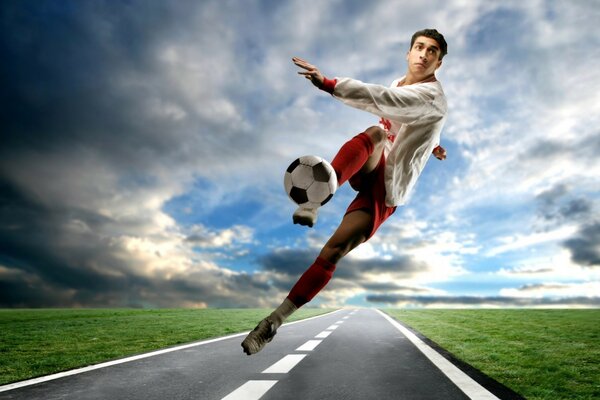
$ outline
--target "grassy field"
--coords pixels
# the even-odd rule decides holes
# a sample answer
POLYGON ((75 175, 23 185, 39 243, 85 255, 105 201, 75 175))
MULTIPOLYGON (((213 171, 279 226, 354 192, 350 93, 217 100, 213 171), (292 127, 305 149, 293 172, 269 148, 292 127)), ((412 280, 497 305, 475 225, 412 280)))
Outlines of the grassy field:
MULTIPOLYGON (((37 310, 0 310, 0 385, 110 360, 166 347, 253 329, 256 325, 270 311, 257 309, 210 309, 194 310, 184 309, 162 310, 100 309, 75 309, 65 310, 53 309, 37 310)), ((288 321, 298 320, 333 310, 303 308, 294 314, 288 321)))
POLYGON ((431 339, 460 359, 472 365, 530 400, 587 399, 600 399, 600 310, 403 310, 388 310, 387 313, 431 339))

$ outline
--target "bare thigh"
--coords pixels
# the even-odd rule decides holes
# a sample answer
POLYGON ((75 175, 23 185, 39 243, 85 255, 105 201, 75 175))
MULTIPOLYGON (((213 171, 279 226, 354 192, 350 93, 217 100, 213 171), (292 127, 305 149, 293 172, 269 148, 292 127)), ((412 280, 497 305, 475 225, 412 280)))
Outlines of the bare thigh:
POLYGON ((345 215, 337 229, 322 249, 319 256, 335 264, 348 253, 359 245, 367 240, 373 222, 373 218, 371 214, 364 210, 356 210, 345 215))

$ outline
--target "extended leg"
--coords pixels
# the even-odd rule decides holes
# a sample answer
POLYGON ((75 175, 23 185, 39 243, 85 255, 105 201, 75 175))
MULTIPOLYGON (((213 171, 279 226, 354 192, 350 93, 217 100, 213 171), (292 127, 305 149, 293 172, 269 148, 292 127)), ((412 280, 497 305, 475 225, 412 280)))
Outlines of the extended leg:
POLYGON ((324 288, 331 278, 335 270, 337 262, 357 246, 365 241, 372 223, 372 217, 369 213, 359 210, 347 214, 343 219, 341 224, 323 248, 314 263, 307 269, 294 286, 288 295, 288 299, 298 308, 312 300, 312 298, 324 288))
POLYGON ((280 306, 275 309, 269 316, 261 321, 258 325, 246 338, 242 343, 243 351, 249 355, 257 353, 275 336, 277 328, 294 312, 300 307, 310 301, 318 292, 324 288, 331 278, 335 269, 335 264, 350 251, 367 239, 372 223, 372 216, 367 212, 359 210, 346 214, 338 228, 323 248, 319 256, 300 278, 280 306))

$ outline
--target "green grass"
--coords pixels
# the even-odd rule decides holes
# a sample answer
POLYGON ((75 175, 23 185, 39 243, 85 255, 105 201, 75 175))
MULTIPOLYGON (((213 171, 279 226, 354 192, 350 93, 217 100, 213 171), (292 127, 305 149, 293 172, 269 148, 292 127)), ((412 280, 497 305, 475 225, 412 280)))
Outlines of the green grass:
MULTIPOLYGON (((29 309, 25 310, 0 310, 0 385, 67 370, 166 347, 253 329, 260 320, 271 311, 264 309, 211 309, 193 310, 187 309, 155 310, 107 309, 29 309)), ((288 321, 292 321, 321 314, 333 310, 301 308, 288 321)))
POLYGON ((600 399, 600 310, 524 310, 520 309, 502 310, 398 310, 386 309, 387 313, 437 343, 458 358, 472 365, 530 400, 589 399, 600 399))

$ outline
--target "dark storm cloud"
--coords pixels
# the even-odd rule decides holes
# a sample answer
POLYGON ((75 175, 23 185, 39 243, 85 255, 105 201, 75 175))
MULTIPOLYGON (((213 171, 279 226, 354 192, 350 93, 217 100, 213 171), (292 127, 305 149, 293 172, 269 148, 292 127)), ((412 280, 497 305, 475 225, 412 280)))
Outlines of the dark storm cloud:
MULTIPOLYGON (((66 148, 75 151, 90 149, 114 168, 128 171, 129 184, 146 176, 145 169, 160 163, 180 165, 211 154, 211 134, 204 146, 200 146, 198 131, 223 133, 219 139, 224 141, 235 132, 225 119, 220 126, 191 112, 189 124, 181 124, 152 112, 148 107, 150 99, 176 100, 185 110, 197 107, 175 90, 163 75, 164 66, 159 62, 157 54, 165 43, 192 40, 176 28, 182 24, 189 24, 194 13, 189 3, 179 3, 182 7, 170 7, 165 3, 139 4, 96 1, 84 2, 16 2, 3 2, 0 17, 2 21, 0 50, 4 60, 1 64, 3 139, 0 155, 13 153, 21 150, 47 152, 66 148)), ((190 86, 200 82, 189 81, 190 86)))
MULTIPOLYGON (((348 257, 341 260, 336 267, 332 281, 328 285, 329 290, 352 289, 361 288, 372 291, 399 290, 409 290, 413 292, 418 292, 419 288, 405 287, 394 284, 372 283, 367 279, 366 274, 390 273, 399 279, 410 278, 419 273, 425 272, 430 268, 423 263, 419 262, 408 256, 398 255, 390 259, 381 259, 375 258, 367 260, 359 260, 348 257)), ((314 249, 279 249, 260 258, 258 262, 266 273, 272 272, 276 273, 270 277, 270 284, 281 291, 289 291, 302 274, 312 265, 319 252, 314 249)))
POLYGON ((91 306, 165 307, 201 303, 209 306, 220 307, 260 306, 252 292, 273 293, 273 289, 258 275, 243 274, 228 276, 218 271, 210 270, 186 275, 176 274, 172 277, 142 275, 136 271, 143 271, 128 254, 115 247, 111 237, 101 233, 111 230, 112 220, 82 210, 66 209, 48 209, 28 198, 4 182, 0 187, 0 219, 4 222, 0 226, 0 305, 7 307, 48 307, 91 306), (64 224, 74 220, 93 229, 85 233, 71 229, 64 224))
POLYGON ((591 216, 593 212, 593 204, 591 200, 586 197, 576 197, 572 194, 572 190, 565 184, 558 184, 553 187, 537 195, 535 199, 538 205, 538 214, 544 219, 551 222, 574 221, 587 221, 591 216))
POLYGON ((543 208, 539 210, 544 219, 550 222, 558 223, 565 222, 584 222, 590 218, 593 212, 593 204, 588 198, 575 198, 573 199, 568 199, 558 204, 547 205, 543 208))
MULTIPOLYGON (((176 85, 181 66, 166 67, 159 56, 165 47, 182 44, 191 48, 203 40, 215 44, 201 47, 204 59, 216 61, 224 42, 213 40, 220 34, 204 22, 222 20, 217 13, 227 13, 227 7, 200 9, 195 2, 166 3, 93 1, 3 1, 0 7, 0 118, 2 122, 0 159, 0 306, 121 306, 172 305, 200 302, 208 304, 257 305, 250 299, 240 300, 237 292, 266 289, 257 277, 238 276, 226 277, 212 269, 202 276, 167 279, 166 275, 145 273, 144 258, 137 258, 123 248, 122 237, 151 238, 157 231, 153 218, 160 210, 143 207, 149 197, 168 197, 176 192, 177 180, 211 171, 219 165, 215 161, 243 155, 248 159, 255 144, 240 134, 234 118, 220 116, 220 109, 213 104, 221 70, 199 71, 192 78, 202 75, 204 82, 190 78, 183 87, 176 85), (192 97, 184 90, 199 86, 192 97), (233 141, 244 146, 232 146, 233 141)), ((233 87, 236 80, 229 79, 227 84, 233 87)))
POLYGON ((538 208, 538 214, 544 222, 542 229, 546 229, 559 225, 577 223, 578 230, 573 237, 563 242, 562 246, 570 251, 572 262, 587 267, 600 266, 600 222, 597 222, 593 200, 586 197, 576 197, 566 184, 558 184, 536 196, 536 200, 538 208))
MULTIPOLYGON (((139 265, 145 260, 136 260, 116 244, 110 233, 115 230, 124 232, 133 228, 121 224, 117 221, 83 209, 51 207, 44 206, 38 199, 29 197, 13 185, 3 182, 0 186, 0 289, 0 305, 4 307, 49 307, 92 306, 165 307, 200 304, 216 307, 264 306, 253 293, 271 293, 274 299, 279 294, 259 275, 240 274, 231 276, 211 269, 198 273, 168 277, 163 274, 148 275, 143 273, 145 265, 139 265)), ((130 225, 136 226, 135 221, 129 221, 130 225)))
POLYGON ((112 287, 121 287, 125 284, 119 279, 104 274, 102 269, 91 265, 111 265, 114 271, 125 270, 123 262, 112 257, 108 242, 93 234, 82 232, 71 232, 65 224, 76 219, 96 230, 102 230, 101 226, 109 224, 110 220, 84 210, 70 209, 47 208, 36 201, 27 197, 14 186, 4 182, 0 187, 0 218, 3 222, 0 226, 0 263, 9 266, 13 266, 37 276, 49 285, 64 289, 76 286, 83 291, 103 290, 112 287))
MULTIPOLYGON (((422 272, 428 269, 426 265, 416 261, 408 256, 399 255, 389 259, 380 259, 358 260, 347 257, 341 260, 335 271, 335 276, 339 278, 348 279, 361 279, 364 273, 388 273, 403 274, 410 276, 417 272, 422 272)), ((283 250, 277 250, 260 258, 259 262, 262 266, 264 270, 283 273, 294 276, 298 276, 304 272, 315 260, 319 253, 313 249, 285 249, 283 250)))
MULTIPOLYGON (((131 9, 106 7, 102 2, 41 2, 35 3, 11 2, 2 6, 2 53, 7 61, 2 63, 2 76, 7 79, 3 86, 3 110, 8 118, 5 132, 8 148, 4 150, 36 147, 43 151, 67 145, 85 144, 107 153, 110 148, 115 154, 114 160, 122 160, 119 149, 129 149, 128 141, 141 145, 146 141, 133 137, 140 133, 133 116, 138 98, 147 94, 124 90, 113 81, 125 70, 146 75, 150 62, 145 46, 134 42, 143 35, 159 34, 159 28, 145 32, 131 9)), ((152 38, 147 36, 146 40, 152 42, 152 38)))
POLYGON ((50 285, 45 284, 37 275, 18 269, 4 269, 0 267, 0 304, 4 307, 43 307, 62 306, 73 305, 72 300, 68 293, 61 291, 50 285))
POLYGON ((390 259, 377 259, 377 258, 366 260, 344 259, 340 262, 339 266, 336 270, 336 277, 351 280, 357 280, 357 284, 362 284, 361 280, 365 273, 391 273, 400 278, 409 278, 420 272, 425 272, 430 269, 426 264, 416 261, 412 257, 404 255, 396 255, 390 259))
POLYGON ((568 191, 566 184, 558 184, 550 189, 544 191, 537 195, 536 198, 537 201, 544 205, 550 206, 554 205, 557 201, 559 199, 566 195, 568 191))
POLYGON ((539 291, 540 289, 549 290, 561 289, 565 289, 570 287, 570 285, 566 284, 547 284, 541 283, 543 284, 529 284, 521 286, 518 290, 523 292, 530 291, 539 291))
POLYGON ((592 222, 581 227, 579 231, 574 238, 565 241, 563 245, 570 251, 573 262, 586 267, 600 267, 600 222, 592 222))
POLYGON ((116 254, 109 237, 102 235, 114 222, 109 219, 82 209, 71 208, 47 207, 37 200, 29 197, 13 185, 4 181, 0 187, 0 265, 10 269, 10 274, 0 273, 0 279, 5 287, 0 293, 0 305, 5 306, 44 306, 95 305, 97 293, 110 293, 127 292, 131 287, 146 286, 150 283, 147 279, 128 273, 129 265, 116 254), (83 232, 81 226, 87 227, 83 232), (71 223, 77 221, 78 226, 71 223))
POLYGON ((475 296, 419 296, 397 295, 374 295, 365 297, 367 301, 373 303, 383 303, 395 306, 407 304, 422 306, 487 306, 510 307, 560 306, 586 306, 595 307, 600 306, 600 297, 580 297, 558 298, 520 298, 504 296, 477 297, 475 296))
POLYGON ((572 219, 577 218, 581 216, 585 216, 589 215, 592 211, 592 203, 588 199, 582 198, 577 199, 572 199, 566 204, 561 207, 559 211, 561 215, 567 219, 572 219))
POLYGON ((232 307, 260 305, 253 293, 273 293, 273 289, 258 275, 241 274, 230 276, 213 270, 169 277, 160 274, 144 275, 135 271, 143 271, 145 266, 124 252, 107 233, 116 229, 125 230, 116 221, 82 210, 71 208, 46 208, 5 182, 0 187, 0 303, 4 307, 48 307, 95 306, 164 307, 202 303, 211 306, 232 307), (76 225, 68 223, 78 221, 76 225))
POLYGON ((586 267, 593 267, 600 266, 600 224, 596 219, 594 203, 592 199, 581 196, 575 197, 565 184, 558 184, 552 188, 539 194, 536 198, 538 208, 537 212, 541 219, 540 230, 548 230, 564 224, 576 224, 578 229, 574 236, 562 242, 562 246, 570 251, 573 263, 586 267))
MULTIPOLYGON (((231 276, 227 276, 220 274, 216 276, 204 272, 202 273, 195 273, 179 276, 173 279, 155 280, 153 283, 155 291, 143 300, 162 306, 171 306, 175 304, 186 305, 201 302, 210 307, 226 308, 231 307, 254 307, 265 306, 255 294, 259 292, 278 301, 281 294, 276 292, 273 287, 256 275, 242 274, 231 276)), ((267 304, 271 307, 275 304, 267 304)))
POLYGON ((366 290, 373 292, 384 292, 403 291, 407 291, 415 293, 425 293, 429 291, 429 290, 416 287, 406 286, 399 285, 391 282, 389 283, 363 283, 361 286, 366 290))
POLYGON ((263 256, 258 260, 264 270, 266 271, 282 273, 294 276, 298 276, 304 272, 315 260, 318 255, 318 251, 307 249, 280 249, 263 256))

